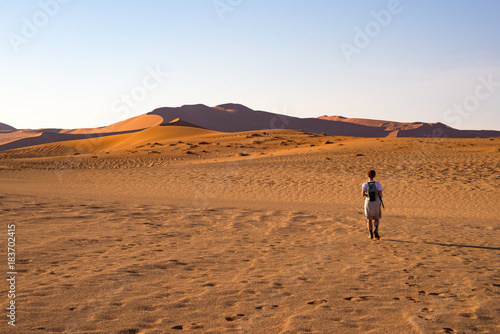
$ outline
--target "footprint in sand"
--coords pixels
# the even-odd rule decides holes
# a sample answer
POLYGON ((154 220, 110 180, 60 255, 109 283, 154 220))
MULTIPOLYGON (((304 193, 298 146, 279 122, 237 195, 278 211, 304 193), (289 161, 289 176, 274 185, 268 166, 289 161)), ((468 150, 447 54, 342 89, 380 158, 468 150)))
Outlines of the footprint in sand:
POLYGON ((415 298, 411 297, 407 296, 409 297, 406 297, 407 300, 412 301, 415 303, 421 303, 421 301, 415 298))
POLYGON ((436 292, 427 293, 430 295, 433 296, 445 296, 443 295, 445 294, 436 292))
POLYGON ((369 296, 362 296, 358 297, 345 297, 344 300, 351 301, 365 301, 369 299, 371 297, 369 296))
POLYGON ((406 282, 404 283, 410 287, 414 287, 419 286, 417 284, 408 282, 406 282))
POLYGON ((203 328, 203 325, 200 323, 192 323, 189 327, 189 329, 199 329, 203 328))
POLYGON ((477 315, 470 313, 462 313, 458 314, 462 317, 464 317, 470 319, 476 319, 477 317, 477 315))
POLYGON ((135 328, 131 328, 133 329, 124 329, 119 331, 118 334, 134 334, 139 333, 139 329, 135 328))
POLYGON ((216 285, 216 283, 208 282, 204 284, 203 283, 202 287, 215 287, 216 285))
POLYGON ((280 307, 280 305, 263 305, 255 307, 255 309, 260 310, 275 309, 280 307))
POLYGON ((136 308, 136 309, 142 311, 146 311, 151 312, 157 310, 158 308, 157 306, 147 305, 141 305, 137 307, 136 308))
POLYGON ((231 321, 229 322, 237 320, 245 316, 245 314, 236 314, 238 315, 226 317, 225 320, 227 321, 231 321))
POLYGON ((328 301, 323 299, 321 300, 316 300, 308 302, 307 304, 311 305, 315 305, 322 304, 327 302, 328 301))

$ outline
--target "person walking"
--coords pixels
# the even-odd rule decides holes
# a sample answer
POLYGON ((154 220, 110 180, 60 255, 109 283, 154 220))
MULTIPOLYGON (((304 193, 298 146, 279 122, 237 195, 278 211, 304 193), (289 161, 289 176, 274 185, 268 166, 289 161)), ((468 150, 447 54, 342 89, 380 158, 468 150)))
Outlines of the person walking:
POLYGON ((365 198, 364 207, 365 216, 367 220, 367 225, 370 235, 370 239, 376 238, 378 240, 380 239, 379 232, 379 227, 380 221, 382 214, 381 210, 382 198, 382 194, 383 188, 379 181, 374 181, 376 174, 375 170, 370 170, 367 174, 369 181, 362 184, 362 193, 365 198), (375 228, 373 231, 373 226, 372 221, 374 221, 375 228))

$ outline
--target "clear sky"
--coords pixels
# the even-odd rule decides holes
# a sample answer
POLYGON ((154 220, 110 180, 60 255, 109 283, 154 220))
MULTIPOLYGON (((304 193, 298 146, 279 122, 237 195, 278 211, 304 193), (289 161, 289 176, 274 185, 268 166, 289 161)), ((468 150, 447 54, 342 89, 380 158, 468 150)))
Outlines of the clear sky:
POLYGON ((442 122, 461 129, 500 129, 500 1, 494 0, 381 0, 108 0, 0 0, 0 121, 18 128, 60 127, 69 128, 102 126, 148 112, 157 107, 202 103, 211 106, 224 103, 241 103, 251 108, 302 117, 329 115, 407 121, 442 122))

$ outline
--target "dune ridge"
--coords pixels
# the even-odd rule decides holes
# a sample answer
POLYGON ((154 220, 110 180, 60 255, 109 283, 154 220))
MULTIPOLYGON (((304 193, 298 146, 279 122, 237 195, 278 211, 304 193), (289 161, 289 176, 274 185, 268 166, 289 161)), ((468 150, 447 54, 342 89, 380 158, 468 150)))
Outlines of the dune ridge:
MULTIPOLYGON (((92 132, 79 134, 79 133, 64 132, 51 130, 38 130, 33 131, 29 130, 20 130, 11 133, 3 138, 6 142, 0 145, 0 151, 10 150, 20 148, 67 141, 78 140, 85 140, 91 138, 102 138, 108 136, 114 136, 128 133, 137 131, 136 130, 104 133, 92 132)), ((0 133, 0 139, 3 137, 0 133)))
POLYGON ((420 137, 443 138, 488 138, 497 137, 500 135, 500 131, 480 130, 458 130, 439 122, 435 123, 413 122, 399 122, 383 120, 352 118, 348 118, 341 116, 320 116, 319 119, 366 125, 372 127, 377 127, 383 129, 386 133, 388 137, 420 137))
POLYGON ((0 123, 0 131, 14 131, 17 129, 9 125, 4 123, 0 123))
POLYGON ((405 123, 379 120, 352 118, 347 118, 340 116, 323 116, 316 118, 301 118, 252 109, 237 103, 229 103, 211 107, 201 104, 159 108, 152 111, 105 127, 81 129, 57 129, 19 130, 11 129, 7 131, 0 132, 0 151, 55 142, 115 135, 140 131, 160 125, 166 125, 173 121, 184 122, 190 127, 199 127, 220 132, 238 132, 271 129, 279 129, 302 130, 307 132, 337 136, 346 136, 370 138, 397 137, 448 138, 487 138, 500 137, 500 131, 472 130, 458 130, 441 123, 425 123, 421 122, 405 123))

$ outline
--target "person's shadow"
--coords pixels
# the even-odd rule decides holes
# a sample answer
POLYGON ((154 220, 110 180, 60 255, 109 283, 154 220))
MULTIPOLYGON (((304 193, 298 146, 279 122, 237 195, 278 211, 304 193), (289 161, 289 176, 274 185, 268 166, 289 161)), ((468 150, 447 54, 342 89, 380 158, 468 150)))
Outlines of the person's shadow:
POLYGON ((424 241, 420 242, 411 241, 403 240, 390 239, 384 238, 385 241, 393 242, 408 243, 419 244, 419 243, 432 245, 436 245, 445 247, 449 247, 470 248, 480 249, 495 250, 500 250, 500 247, 496 247, 478 246, 471 245, 451 244, 432 242, 428 242, 424 241))

